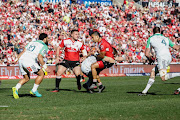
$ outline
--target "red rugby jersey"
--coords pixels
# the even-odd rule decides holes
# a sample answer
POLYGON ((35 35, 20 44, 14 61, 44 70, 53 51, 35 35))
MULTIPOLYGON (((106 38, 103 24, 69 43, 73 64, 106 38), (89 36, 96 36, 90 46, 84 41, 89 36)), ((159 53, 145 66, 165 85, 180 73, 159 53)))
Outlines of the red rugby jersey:
POLYGON ((108 42, 104 39, 102 39, 98 44, 100 51, 101 52, 105 52, 105 56, 110 57, 114 59, 113 49, 109 42, 108 42))
POLYGON ((79 54, 81 50, 84 50, 83 44, 79 41, 72 41, 71 38, 66 39, 62 40, 59 46, 62 48, 62 47, 66 48, 63 50, 65 51, 65 55, 64 59, 66 60, 73 61, 79 61, 79 54))

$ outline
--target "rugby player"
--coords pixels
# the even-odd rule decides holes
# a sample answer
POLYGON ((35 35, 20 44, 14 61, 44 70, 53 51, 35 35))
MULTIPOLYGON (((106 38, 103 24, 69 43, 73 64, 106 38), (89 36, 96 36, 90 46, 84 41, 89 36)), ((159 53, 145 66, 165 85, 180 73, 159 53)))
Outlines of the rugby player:
MULTIPOLYGON (((111 68, 109 67, 113 66, 114 63, 111 63, 106 61, 102 61, 103 58, 105 58, 105 56, 114 59, 113 49, 111 45, 104 39, 103 39, 98 31, 94 31, 89 35, 91 35, 93 42, 97 43, 98 45, 98 47, 100 51, 98 55, 97 56, 97 62, 92 64, 91 67, 92 74, 93 78, 93 83, 91 87, 92 88, 97 87, 96 84, 99 79, 100 81, 98 74, 99 76, 99 73, 103 70, 107 68, 111 68), (98 69, 98 73, 97 71, 98 69)), ((106 87, 101 84, 103 83, 99 81, 98 85, 99 87, 99 92, 102 92, 105 88, 106 87)))
POLYGON ((55 89, 51 92, 59 92, 59 87, 61 80, 61 75, 65 72, 67 68, 69 68, 73 71, 75 75, 77 80, 77 86, 79 91, 81 88, 81 82, 80 84, 81 76, 81 72, 79 58, 80 60, 80 56, 79 54, 81 50, 83 54, 83 56, 87 56, 87 51, 84 49, 83 44, 82 42, 78 40, 79 38, 79 34, 78 30, 72 30, 71 33, 71 37, 67 39, 62 40, 62 41, 58 47, 57 49, 56 56, 57 62, 59 59, 59 51, 64 48, 65 54, 64 60, 59 64, 58 69, 56 75, 55 89))
MULTIPOLYGON (((93 55, 92 55, 88 57, 82 62, 81 67, 81 71, 89 78, 87 82, 84 84, 83 83, 83 87, 88 91, 86 92, 93 93, 93 88, 94 90, 93 86, 91 86, 93 82, 93 78, 91 69, 91 65, 97 62, 97 57, 93 55)), ((117 61, 122 61, 125 59, 121 57, 116 57, 116 60, 114 60, 114 59, 110 57, 106 57, 102 60, 108 62, 115 64, 116 64, 117 61)), ((118 55, 117 54, 117 52, 115 48, 113 48, 114 56, 118 55)), ((99 84, 101 82, 100 79, 99 75, 97 75, 97 80, 99 84)), ((100 72, 100 69, 97 69, 97 72, 100 72)), ((102 92, 101 90, 100 92, 102 92)))
POLYGON ((146 86, 146 87, 139 96, 141 96, 146 95, 148 91, 152 85, 155 81, 155 77, 158 72, 160 76, 163 82, 169 79, 174 77, 179 76, 179 72, 178 74, 174 73, 168 73, 167 75, 167 68, 171 62, 172 58, 171 57, 171 53, 169 51, 169 46, 176 50, 179 50, 180 46, 179 45, 175 45, 170 39, 166 37, 161 34, 160 33, 160 28, 158 27, 154 27, 153 32, 154 35, 152 36, 148 39, 146 48, 145 53, 146 57, 151 61, 151 57, 150 55, 151 49, 152 47, 155 51, 157 60, 157 65, 152 69, 149 80, 146 86))
POLYGON ((48 35, 44 33, 41 33, 39 36, 39 40, 32 42, 30 42, 18 56, 16 62, 19 61, 19 66, 21 73, 22 74, 24 78, 18 82, 16 86, 14 87, 12 87, 13 95, 14 98, 17 99, 19 98, 18 91, 21 87, 23 85, 30 80, 30 73, 34 73, 38 75, 35 80, 34 86, 30 92, 30 94, 37 97, 41 97, 42 96, 37 90, 44 77, 44 73, 49 72, 50 72, 46 64, 43 60, 43 58, 46 54, 48 49, 48 35), (40 62, 41 66, 39 66, 39 64, 40 62), (37 59, 39 62, 39 63, 38 64, 37 59))

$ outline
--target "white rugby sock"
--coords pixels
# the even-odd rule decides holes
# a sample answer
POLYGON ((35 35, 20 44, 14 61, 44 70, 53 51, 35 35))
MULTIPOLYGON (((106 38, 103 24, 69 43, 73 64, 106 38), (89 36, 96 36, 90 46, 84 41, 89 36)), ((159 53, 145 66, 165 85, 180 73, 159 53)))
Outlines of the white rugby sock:
POLYGON ((16 83, 18 84, 14 87, 18 90, 20 89, 22 85, 20 83, 16 83))
POLYGON ((180 76, 180 73, 170 73, 166 74, 165 78, 166 76, 165 80, 166 78, 166 80, 176 77, 180 76))
POLYGON ((150 78, 146 86, 146 88, 141 92, 143 93, 147 93, 147 92, 150 88, 154 82, 155 80, 150 78))
POLYGON ((33 92, 37 91, 37 88, 40 86, 34 83, 34 85, 32 91, 33 92))

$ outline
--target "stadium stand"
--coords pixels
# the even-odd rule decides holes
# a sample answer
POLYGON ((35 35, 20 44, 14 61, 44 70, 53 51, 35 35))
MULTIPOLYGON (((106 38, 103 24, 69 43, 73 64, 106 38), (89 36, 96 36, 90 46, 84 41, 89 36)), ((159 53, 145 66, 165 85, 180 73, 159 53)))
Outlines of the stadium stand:
MULTIPOLYGON (((119 5, 103 6, 97 3, 91 4, 88 8, 83 4, 56 3, 56 4, 45 2, 44 4, 37 2, 30 1, 26 2, 16 0, 9 2, 0 2, 0 19, 1 17, 0 26, 0 65, 9 66, 16 58, 18 53, 22 51, 23 47, 31 41, 34 41, 38 39, 38 34, 43 32, 47 33, 50 37, 51 41, 46 61, 50 64, 55 64, 55 56, 56 48, 62 39, 66 39, 69 34, 69 31, 73 28, 77 28, 80 32, 80 36, 82 41, 89 47, 93 46, 92 45, 91 39, 88 33, 90 29, 98 29, 103 37, 107 39, 119 52, 119 55, 126 56, 126 63, 141 63, 145 61, 144 51, 146 46, 147 39, 152 35, 152 28, 155 26, 161 26, 162 32, 163 35, 170 38, 175 44, 180 44, 180 22, 180 18, 179 14, 180 8, 173 5, 172 7, 165 6, 163 7, 159 6, 151 7, 146 6, 141 8, 134 5, 135 2, 130 0, 129 2, 120 6, 119 5)), ((173 58, 172 62, 180 62, 180 57, 179 52, 170 49, 173 58)))

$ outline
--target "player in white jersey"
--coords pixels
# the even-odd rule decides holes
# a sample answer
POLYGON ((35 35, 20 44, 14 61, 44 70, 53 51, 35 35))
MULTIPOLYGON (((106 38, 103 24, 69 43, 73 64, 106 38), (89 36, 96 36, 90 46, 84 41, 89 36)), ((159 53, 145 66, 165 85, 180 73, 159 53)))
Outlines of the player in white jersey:
POLYGON ((39 40, 32 42, 30 42, 18 56, 17 62, 18 60, 19 62, 19 66, 21 73, 22 74, 24 78, 18 82, 16 86, 12 88, 13 92, 13 95, 15 99, 17 99, 19 98, 18 93, 18 91, 21 87, 23 85, 30 80, 30 73, 34 73, 38 75, 35 80, 34 86, 30 92, 30 94, 37 97, 41 97, 42 96, 37 90, 37 89, 42 81, 46 72, 50 72, 46 64, 43 60, 43 58, 46 54, 48 49, 48 38, 47 34, 43 33, 42 32, 39 36, 39 40), (40 67, 38 63, 38 62, 38 60, 41 65, 40 67))
POLYGON ((168 73, 167 75, 167 68, 172 60, 171 55, 169 51, 169 46, 177 50, 179 50, 180 48, 180 46, 173 44, 171 40, 170 39, 166 37, 161 34, 160 33, 160 29, 159 27, 155 27, 153 30, 154 35, 152 36, 148 39, 146 48, 145 53, 146 57, 150 60, 151 59, 150 52, 151 50, 149 49, 153 48, 155 50, 157 61, 157 65, 152 69, 150 77, 146 87, 139 96, 146 95, 146 94, 152 85, 155 81, 155 77, 158 72, 159 72, 160 76, 163 81, 165 81, 169 79, 174 77, 179 76, 179 72, 178 74, 174 73, 168 73))
MULTIPOLYGON (((93 88, 95 87, 91 86, 93 82, 93 78, 91 69, 91 65, 97 62, 97 58, 96 57, 92 55, 92 56, 87 57, 81 64, 81 70, 89 79, 84 85, 83 83, 83 87, 88 91, 86 92, 93 93, 92 89, 95 89, 93 88)), ((115 65, 117 61, 122 61, 125 59, 121 57, 116 57, 115 60, 113 58, 105 56, 103 60, 104 61, 111 63, 115 63, 115 65)), ((98 69, 98 68, 96 69, 98 74, 97 77, 99 83, 101 82, 100 79, 99 74, 101 70, 102 69, 98 69)), ((117 52, 115 48, 113 48, 113 53, 115 57, 117 54, 117 52)))

